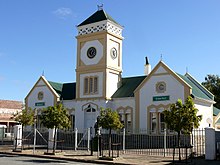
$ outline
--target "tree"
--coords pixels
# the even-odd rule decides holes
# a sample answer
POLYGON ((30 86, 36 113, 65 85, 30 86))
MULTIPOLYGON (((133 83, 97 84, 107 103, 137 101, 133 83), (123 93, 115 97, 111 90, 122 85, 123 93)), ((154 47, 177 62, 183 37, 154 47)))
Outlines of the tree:
POLYGON ((210 74, 205 77, 205 82, 202 82, 202 85, 214 95, 215 97, 214 99, 216 103, 215 106, 220 109, 220 77, 217 75, 212 75, 210 74))
POLYGON ((44 126, 51 129, 55 129, 55 133, 53 139, 53 153, 55 153, 55 143, 57 131, 57 129, 69 128, 70 127, 70 123, 69 116, 67 113, 67 111, 63 106, 62 104, 57 104, 59 105, 51 106, 50 106, 45 109, 44 108, 40 117, 42 125, 44 126))
MULTIPOLYGON (((23 130, 24 126, 32 126, 34 123, 34 114, 35 114, 34 110, 33 110, 30 108, 26 109, 24 109, 20 112, 18 112, 11 118, 15 118, 13 119, 18 122, 18 123, 22 125, 22 140, 23 138, 23 130)), ((23 143, 20 144, 23 145, 23 143)))
POLYGON ((178 99, 176 103, 172 104, 171 103, 170 110, 165 110, 163 111, 165 123, 166 123, 167 128, 176 132, 177 132, 178 136, 179 158, 179 160, 181 160, 180 153, 180 137, 181 133, 185 134, 189 134, 192 133, 193 128, 198 128, 199 126, 199 122, 200 122, 202 118, 201 116, 197 116, 198 109, 195 108, 194 103, 192 97, 188 96, 186 100, 185 99, 185 104, 183 104, 181 99, 178 99))
POLYGON ((98 120, 99 126, 100 126, 105 129, 109 130, 109 134, 108 138, 109 144, 109 156, 110 158, 111 148, 111 136, 112 130, 117 130, 123 128, 123 124, 120 122, 120 118, 119 114, 115 111, 113 111, 109 108, 105 108, 107 109, 101 109, 99 121, 98 120))
POLYGON ((35 114, 34 110, 33 110, 30 108, 26 109, 24 109, 19 113, 15 114, 14 119, 16 121, 20 123, 21 125, 22 123, 22 127, 24 126, 28 126, 28 125, 32 126, 34 123, 34 112, 35 114))

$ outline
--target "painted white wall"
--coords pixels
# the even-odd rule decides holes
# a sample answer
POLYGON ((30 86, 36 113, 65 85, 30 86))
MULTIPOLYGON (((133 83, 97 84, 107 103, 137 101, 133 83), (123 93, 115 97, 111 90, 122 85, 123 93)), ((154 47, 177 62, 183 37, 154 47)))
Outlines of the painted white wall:
POLYGON ((39 82, 32 91, 29 95, 29 97, 27 99, 27 104, 28 104, 27 106, 32 108, 33 109, 45 108, 49 106, 54 106, 54 103, 55 97, 51 90, 46 85, 41 79, 39 82), (42 100, 38 100, 38 94, 39 92, 43 92, 44 94, 44 96, 42 100), (45 106, 35 106, 35 102, 36 103, 39 102, 44 102, 45 104, 45 106))
POLYGON ((195 106, 198 110, 197 116, 201 115, 202 117, 202 121, 200 123, 199 129, 200 128, 213 127, 213 108, 212 104, 206 102, 195 100, 194 99, 195 106), (209 125, 210 123, 210 127, 209 125))
POLYGON ((96 73, 80 74, 80 82, 82 82, 82 84, 80 86, 80 98, 87 98, 102 97, 103 95, 103 72, 98 72, 96 73), (89 77, 91 76, 98 76, 98 94, 88 95, 84 95, 84 81, 85 77, 89 77))
POLYGON ((106 97, 109 98, 116 92, 118 84, 119 79, 119 75, 118 74, 110 73, 112 72, 107 72, 107 75, 106 88, 107 86, 106 91, 106 97))
MULTIPOLYGON (((84 126, 85 113, 83 107, 86 107, 84 106, 89 104, 88 103, 94 104, 97 105, 97 110, 98 110, 96 114, 98 116, 100 113, 100 109, 101 107, 106 108, 106 101, 104 100, 85 100, 83 101, 77 101, 75 107, 75 127, 81 132, 85 129, 84 126)), ((94 124, 91 125, 91 127, 94 127, 95 122, 94 120, 94 124)))
POLYGON ((122 70, 122 40, 115 37, 111 35, 107 35, 107 67, 115 68, 118 69, 122 70), (117 52, 117 58, 113 59, 111 56, 111 50, 112 48, 116 48, 117 52))
POLYGON ((75 114, 76 100, 63 100, 63 102, 62 103, 65 108, 67 108, 67 109, 69 112, 70 110, 69 115, 75 115, 75 114))
MULTIPOLYGON (((140 129, 147 129, 147 118, 148 120, 147 113, 147 107, 151 105, 161 105, 159 104, 167 105, 173 103, 175 103, 179 98, 183 100, 184 100, 184 86, 179 82, 171 75, 170 74, 166 74, 166 75, 155 76, 153 75, 144 85, 140 90, 140 129), (157 93, 156 90, 156 84, 159 82, 165 82, 166 84, 166 91, 163 93, 157 93), (170 98, 170 100, 164 101, 153 101, 153 96, 169 96, 170 98)), ((165 71, 164 69, 160 68, 160 71, 165 71)))

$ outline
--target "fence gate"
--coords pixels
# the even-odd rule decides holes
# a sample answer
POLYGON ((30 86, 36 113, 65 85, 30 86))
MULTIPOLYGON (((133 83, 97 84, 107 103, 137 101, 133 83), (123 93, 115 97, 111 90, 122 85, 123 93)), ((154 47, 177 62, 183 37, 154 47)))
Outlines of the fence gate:
POLYGON ((87 129, 82 132, 84 133, 79 133, 77 134, 77 138, 76 142, 77 140, 77 145, 76 149, 79 150, 77 149, 82 150, 88 150, 88 151, 90 150, 90 146, 91 134, 90 128, 87 128, 87 129))

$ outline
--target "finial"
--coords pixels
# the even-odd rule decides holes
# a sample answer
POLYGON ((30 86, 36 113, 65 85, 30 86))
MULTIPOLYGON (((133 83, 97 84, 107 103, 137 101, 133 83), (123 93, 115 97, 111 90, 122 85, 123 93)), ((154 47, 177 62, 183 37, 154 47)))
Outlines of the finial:
POLYGON ((42 76, 44 76, 44 69, 42 72, 42 76))
POLYGON ((98 11, 103 10, 103 4, 99 5, 97 5, 98 9, 98 11))
POLYGON ((186 73, 188 73, 188 67, 186 67, 186 73))
POLYGON ((161 62, 163 59, 163 55, 161 53, 160 60, 161 62))

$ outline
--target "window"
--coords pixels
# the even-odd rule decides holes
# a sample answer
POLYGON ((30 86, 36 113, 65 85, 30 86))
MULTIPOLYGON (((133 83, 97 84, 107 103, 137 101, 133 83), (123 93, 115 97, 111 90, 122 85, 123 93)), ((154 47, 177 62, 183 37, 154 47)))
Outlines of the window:
POLYGON ((156 111, 154 112, 150 112, 150 133, 154 133, 152 134, 159 133, 164 133, 165 126, 164 115, 161 110, 161 112, 160 112, 156 111))
POLYGON ((159 119, 160 117, 159 124, 160 133, 164 133, 165 125, 164 118, 164 114, 160 113, 159 114, 159 119))
POLYGON ((124 110, 120 110, 122 111, 119 111, 120 120, 121 122, 124 126, 126 133, 131 133, 132 129, 132 123, 131 116, 131 112, 132 111, 128 110, 124 112, 124 110))
POLYGON ((86 95, 91 94, 97 94, 98 92, 98 77, 94 76, 96 77, 86 77, 84 80, 84 94, 88 94, 86 95))
POLYGON ((151 112, 150 114, 151 128, 151 133, 156 133, 157 120, 157 116, 156 112, 151 112))
POLYGON ((89 92, 90 94, 93 93, 93 78, 91 76, 89 79, 89 92))
POLYGON ((38 100, 43 100, 44 94, 42 91, 38 93, 38 100))
POLYGON ((97 93, 98 91, 98 77, 94 77, 94 93, 97 93))
POLYGON ((71 129, 74 129, 75 127, 75 115, 70 115, 71 127, 71 129))
POLYGON ((87 94, 88 94, 88 78, 85 78, 84 83, 84 93, 87 94))

